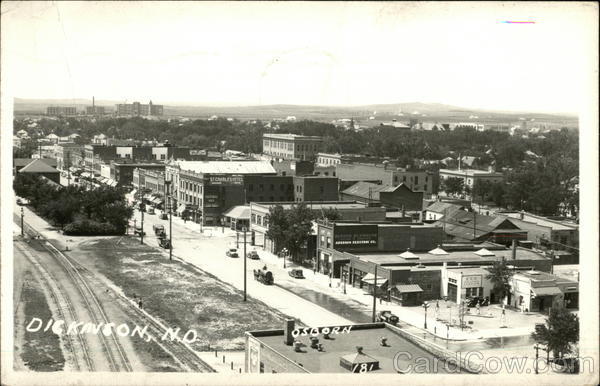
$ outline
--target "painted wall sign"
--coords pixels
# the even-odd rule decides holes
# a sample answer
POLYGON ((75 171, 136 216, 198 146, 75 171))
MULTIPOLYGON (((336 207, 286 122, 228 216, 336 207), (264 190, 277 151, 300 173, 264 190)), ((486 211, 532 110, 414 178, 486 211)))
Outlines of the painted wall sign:
POLYGON ((243 185, 243 176, 239 175, 210 175, 208 178, 208 185, 243 185))
POLYGON ((462 288, 475 288, 482 287, 482 275, 472 275, 468 276, 462 276, 462 288))

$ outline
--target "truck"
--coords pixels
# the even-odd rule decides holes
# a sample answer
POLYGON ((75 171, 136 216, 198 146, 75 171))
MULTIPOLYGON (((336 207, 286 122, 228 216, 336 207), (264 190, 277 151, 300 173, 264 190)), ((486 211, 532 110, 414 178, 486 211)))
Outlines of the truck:
POLYGON ((153 227, 154 234, 158 236, 165 233, 165 230, 164 225, 160 224, 154 224, 153 227))
POLYGON ((384 310, 377 313, 376 321, 379 322, 385 322, 393 325, 397 325, 399 318, 390 311, 388 310, 384 310))
POLYGON ((272 285, 274 281, 273 273, 265 268, 261 269, 255 269, 254 272, 254 279, 266 285, 272 285))

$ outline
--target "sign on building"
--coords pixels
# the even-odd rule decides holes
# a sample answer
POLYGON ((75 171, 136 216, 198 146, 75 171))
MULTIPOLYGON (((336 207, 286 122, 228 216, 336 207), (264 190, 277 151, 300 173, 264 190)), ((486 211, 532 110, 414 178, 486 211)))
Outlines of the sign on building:
POLYGON ((209 175, 208 185, 243 185, 243 175, 209 175))
POLYGON ((336 226, 334 236, 334 247, 350 247, 354 248, 367 247, 372 247, 378 245, 378 229, 377 225, 359 225, 357 226, 336 226))
POLYGON ((482 287, 482 276, 480 275, 470 275, 468 276, 462 276, 462 288, 475 288, 482 287))
POLYGON ((189 154, 192 155, 206 155, 207 153, 207 151, 205 150, 189 150, 189 154))
POLYGON ((247 363, 248 373, 260 373, 260 342, 254 338, 248 337, 248 350, 247 363))

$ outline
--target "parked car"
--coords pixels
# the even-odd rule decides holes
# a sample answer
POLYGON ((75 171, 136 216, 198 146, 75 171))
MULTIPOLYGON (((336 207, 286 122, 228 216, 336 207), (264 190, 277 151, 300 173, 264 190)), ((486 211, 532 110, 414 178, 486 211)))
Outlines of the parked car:
POLYGON ((377 313, 376 320, 378 322, 385 322, 394 325, 398 324, 399 318, 390 311, 388 310, 384 310, 377 313))
POLYGON ((167 237, 163 237, 159 239, 159 245, 165 249, 169 249, 171 246, 170 239, 166 238, 167 237))
POLYGON ((304 279, 303 270, 301 269, 292 269, 288 272, 289 276, 290 276, 296 279, 304 279))
POLYGON ((479 302, 480 306, 488 306, 489 304, 489 298, 486 297, 485 299, 481 297, 472 297, 466 299, 466 306, 469 307, 475 307, 479 302))
POLYGON ((262 268, 264 269, 257 269, 253 270, 255 280, 256 280, 266 285, 272 285, 274 281, 274 277, 271 271, 267 271, 266 266, 262 268))
POLYGON ((160 224, 161 225, 154 224, 153 226, 153 230, 155 233, 155 235, 159 235, 165 233, 165 230, 164 225, 160 224))
POLYGON ((254 260, 258 260, 260 259, 258 254, 257 251, 253 250, 249 252, 248 252, 246 256, 248 258, 254 260))
POLYGON ((229 257, 235 258, 239 257, 237 250, 237 248, 230 248, 226 251, 226 255, 229 257))

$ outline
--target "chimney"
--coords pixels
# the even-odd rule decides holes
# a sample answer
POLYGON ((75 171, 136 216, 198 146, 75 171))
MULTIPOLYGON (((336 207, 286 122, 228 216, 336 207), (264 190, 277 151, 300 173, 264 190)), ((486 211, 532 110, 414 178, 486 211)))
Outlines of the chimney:
POLYGON ((524 211, 521 211, 520 214, 520 219, 523 220, 524 218, 524 211))
POLYGON ((405 207, 406 206, 402 205, 402 218, 406 217, 405 216, 405 207))
POLYGON ((516 260, 516 240, 512 240, 512 260, 516 260))
POLYGON ((361 346, 356 346, 357 353, 360 354, 364 354, 363 351, 363 347, 361 346))
POLYGON ((295 320, 293 319, 289 319, 285 321, 284 328, 284 343, 289 346, 293 345, 294 339, 292 332, 294 331, 295 327, 295 320))

